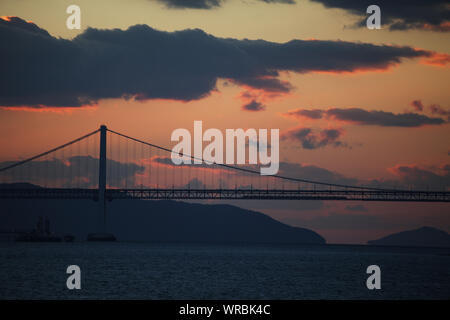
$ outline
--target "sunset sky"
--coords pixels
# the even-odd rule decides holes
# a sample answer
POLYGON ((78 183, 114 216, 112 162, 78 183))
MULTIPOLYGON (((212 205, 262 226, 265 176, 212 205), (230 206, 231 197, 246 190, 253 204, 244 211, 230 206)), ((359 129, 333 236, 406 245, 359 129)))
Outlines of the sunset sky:
MULTIPOLYGON (((445 1, 378 1, 381 11, 381 30, 370 30, 365 27, 366 9, 372 2, 320 0, 75 0, 1 0, 0 5, 1 76, 0 99, 0 161, 24 159, 63 143, 106 124, 109 128, 158 145, 171 147, 170 134, 177 127, 192 130, 194 120, 202 120, 204 128, 280 128, 280 160, 294 177, 335 182, 352 180, 359 184, 390 183, 419 188, 450 189, 450 5, 445 1), (66 7, 76 3, 81 9, 81 30, 68 30, 66 7)), ((234 204, 263 212, 282 222, 315 230, 332 243, 362 243, 390 233, 427 225, 450 231, 450 204, 334 202, 261 202, 253 201, 234 204)))

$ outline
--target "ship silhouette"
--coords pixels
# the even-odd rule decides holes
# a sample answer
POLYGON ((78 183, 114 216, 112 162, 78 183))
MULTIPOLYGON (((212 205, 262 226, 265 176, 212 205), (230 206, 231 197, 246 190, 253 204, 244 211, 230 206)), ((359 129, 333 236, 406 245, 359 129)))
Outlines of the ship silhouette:
POLYGON ((71 242, 74 240, 74 236, 69 234, 63 236, 57 235, 52 233, 50 229, 50 220, 46 217, 39 216, 35 229, 30 232, 23 234, 19 235, 14 241, 21 242, 63 242, 61 241, 67 242, 71 242))

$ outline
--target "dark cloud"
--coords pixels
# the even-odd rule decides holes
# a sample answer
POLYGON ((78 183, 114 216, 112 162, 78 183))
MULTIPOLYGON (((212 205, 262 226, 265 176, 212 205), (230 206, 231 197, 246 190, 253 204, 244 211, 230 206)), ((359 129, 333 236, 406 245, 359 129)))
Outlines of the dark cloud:
POLYGON ((225 1, 222 0, 156 0, 159 2, 164 4, 167 8, 176 9, 210 9, 218 7, 225 1))
POLYGON ((266 3, 279 3, 290 4, 294 4, 297 2, 294 0, 258 0, 266 3))
MULTIPOLYGON (((377 188, 413 190, 433 190, 437 191, 450 190, 450 165, 432 168, 426 168, 416 165, 398 165, 386 170, 391 174, 391 178, 376 180, 363 180, 349 177, 327 169, 313 165, 281 161, 279 165, 279 170, 278 175, 301 179, 334 184, 372 187, 377 188)), ((232 177, 248 177, 248 175, 232 169, 222 168, 227 175, 223 176, 232 180, 222 181, 221 186, 226 187, 234 188, 235 184, 229 181, 237 181, 232 177)), ((162 164, 175 167, 170 158, 162 157, 153 159, 152 161, 162 164)), ((210 165, 203 164, 193 165, 178 165, 194 169, 212 169, 210 165)), ((364 212, 367 210, 362 205, 346 206, 346 210, 353 211, 364 212)), ((238 167, 252 170, 259 171, 259 167, 255 165, 239 165, 238 167)), ((190 182, 192 188, 199 182, 203 184, 202 178, 199 177, 190 182)), ((239 188, 251 188, 251 185, 246 185, 238 183, 239 188)), ((291 209, 291 204, 285 207, 291 209)), ((220 170, 217 166, 214 170, 220 170)), ((299 187, 307 187, 305 185, 299 187)))
POLYGON ((421 189, 426 190, 424 189, 430 188, 444 190, 450 188, 450 165, 446 165, 438 170, 432 170, 413 165, 408 166, 404 165, 399 165, 389 169, 400 178, 401 183, 406 186, 410 186, 414 188, 421 189))
MULTIPOLYGON (((178 165, 174 164, 171 158, 171 156, 156 156, 151 159, 151 162, 157 164, 163 165, 176 168, 177 167, 183 167, 195 169, 210 168, 215 165, 208 164, 204 162, 201 164, 193 164, 195 163, 188 164, 182 163, 178 165)), ((188 152, 186 152, 186 157, 189 157, 188 152)))
POLYGON ((266 109, 266 108, 262 103, 255 101, 257 100, 252 100, 252 101, 242 106, 242 109, 248 111, 262 111, 266 109))
POLYGON ((311 180, 319 182, 325 182, 334 184, 351 185, 357 185, 359 180, 350 178, 324 168, 319 167, 314 165, 310 165, 297 163, 284 162, 280 162, 280 168, 278 174, 282 176, 288 176, 294 178, 302 179, 311 180))
MULTIPOLYGON (((333 171, 320 167, 314 165, 297 163, 281 161, 279 165, 279 170, 278 175, 301 179, 312 180, 320 182, 326 182, 334 184, 351 185, 359 185, 359 180, 347 177, 333 171)), ((235 188, 235 181, 240 188, 244 187, 251 188, 251 185, 244 185, 245 181, 243 180, 235 180, 235 177, 250 177, 251 175, 233 169, 221 167, 217 165, 212 166, 204 163, 200 164, 188 164, 174 165, 170 157, 154 157, 151 161, 155 163, 172 167, 182 167, 194 169, 204 169, 223 170, 224 175, 222 177, 228 181, 222 181, 222 185, 225 187, 235 188)), ((204 184, 203 179, 210 179, 206 176, 201 175, 194 178, 190 182, 190 186, 198 185, 198 182, 204 184)), ((238 165, 237 167, 251 170, 259 172, 259 165, 250 165, 238 165)), ((268 181, 264 181, 264 188, 266 187, 265 183, 268 181)), ((275 179, 269 182, 274 183, 275 179)), ((217 180, 216 186, 219 182, 217 180)), ((257 183, 257 181, 252 182, 257 183)))
POLYGON ((263 90, 267 92, 274 93, 287 93, 293 89, 292 85, 286 81, 282 81, 276 78, 244 78, 233 81, 239 85, 246 85, 255 89, 263 90))
MULTIPOLYGON (((0 180, 3 182, 26 182, 41 186, 65 188, 95 188, 98 184, 99 174, 98 170, 99 166, 99 159, 89 156, 73 156, 63 160, 58 158, 32 161, 17 167, 0 173, 0 180)), ((107 167, 107 185, 112 187, 135 186, 136 174, 142 174, 145 170, 145 168, 134 163, 130 163, 118 162, 108 158, 107 167)), ((16 162, 7 161, 0 163, 0 168, 6 167, 16 162)))
POLYGON ((307 72, 322 71, 334 72, 383 69, 401 62, 405 58, 432 57, 434 53, 409 47, 405 47, 336 41, 294 40, 284 43, 275 43, 262 40, 244 40, 217 38, 197 29, 172 32, 162 32, 145 25, 137 25, 125 30, 102 30, 89 28, 72 40, 67 40, 53 37, 43 30, 18 18, 0 19, 0 41, 6 44, 0 52, 0 106, 57 107, 74 107, 94 104, 100 99, 109 98, 144 99, 173 99, 185 101, 203 98, 215 90, 217 79, 226 79, 238 84, 273 92, 285 93, 292 89, 289 83, 279 80, 279 71, 307 72))
POLYGON ((3 23, 8 23, 9 25, 13 25, 14 27, 31 33, 38 34, 45 36, 50 36, 50 34, 45 30, 37 26, 37 25, 30 21, 26 21, 18 17, 10 16, 3 16, 5 17, 0 17, 0 24, 3 23))
POLYGON ((196 178, 193 178, 185 185, 180 188, 195 189, 202 189, 206 188, 206 185, 200 180, 196 178))
POLYGON ((440 125, 447 122, 441 118, 435 118, 415 113, 409 113, 395 114, 390 112, 375 110, 368 111, 360 108, 348 108, 344 109, 338 108, 331 108, 326 110, 313 109, 311 110, 300 109, 292 110, 284 114, 285 116, 297 118, 304 118, 315 119, 328 118, 363 125, 371 125, 391 127, 418 127, 426 125, 440 125))
POLYGON ((357 108, 343 109, 334 108, 327 111, 327 115, 335 119, 339 120, 352 122, 363 125, 372 125, 396 127, 417 127, 425 125, 439 125, 445 123, 444 119, 438 118, 432 118, 422 115, 411 113, 395 114, 391 112, 379 111, 375 110, 369 111, 357 108))
POLYGON ((429 106, 429 108, 432 114, 437 114, 435 115, 443 116, 447 117, 448 121, 450 121, 450 110, 448 109, 446 110, 439 105, 435 104, 433 104, 429 106))
POLYGON ((367 17, 366 10, 369 5, 375 4, 379 6, 381 10, 381 22, 383 26, 388 26, 390 30, 405 30, 412 29, 427 30, 445 32, 450 31, 450 7, 447 0, 400 0, 395 1, 389 0, 366 1, 356 0, 312 0, 310 1, 322 3, 326 8, 339 8, 347 11, 360 17, 360 20, 356 26, 365 27, 367 17))
POLYGON ((323 129, 316 132, 311 128, 300 127, 291 129, 285 132, 281 136, 281 140, 289 139, 299 141, 304 149, 316 149, 330 145, 336 147, 347 147, 347 144, 339 140, 343 133, 342 129, 323 129))
MULTIPOLYGON (((156 0, 159 2, 164 4, 167 8, 174 9, 211 9, 220 7, 226 0, 156 0)), ((266 3, 278 3, 291 4, 295 4, 295 0, 257 0, 266 3)))
POLYGON ((424 110, 424 106, 421 101, 422 100, 415 100, 413 101, 412 101, 410 105, 417 111, 422 111, 424 110))
POLYGON ((426 190, 435 191, 450 190, 450 165, 446 165, 441 167, 436 167, 428 168, 417 165, 397 165, 387 170, 392 174, 392 178, 380 179, 373 179, 369 181, 360 181, 360 184, 370 187, 392 189, 417 190, 426 190))
MULTIPOLYGON (((301 179, 312 180, 320 182, 326 182, 334 184, 353 185, 358 185, 359 181, 356 179, 350 178, 324 168, 313 165, 289 162, 281 161, 279 165, 279 170, 278 175, 301 179)), ((169 157, 156 157, 151 160, 153 162, 173 167, 184 167, 194 169, 207 169, 216 168, 213 170, 218 170, 219 166, 212 166, 204 163, 200 164, 187 164, 175 165, 169 157)), ((249 177, 248 175, 242 172, 227 168, 221 167, 224 172, 237 176, 244 177, 249 177)), ((251 170, 259 172, 259 165, 250 165, 238 165, 237 167, 251 170)), ((233 176, 229 175, 229 176, 224 175, 224 177, 230 178, 230 183, 224 183, 229 187, 235 188, 233 176)), ((198 180, 203 183, 200 176, 193 180, 199 179, 198 180)), ((239 187, 244 187, 244 185, 238 183, 239 187)), ((248 185, 248 189, 252 186, 248 185)), ((192 183, 196 183, 194 180, 192 183)), ((274 179, 271 183, 275 181, 274 179)))
MULTIPOLYGON (((374 180, 366 181, 349 177, 327 169, 313 165, 281 161, 278 175, 307 180, 342 185, 362 186, 391 189, 420 190, 432 190, 437 191, 450 190, 450 164, 439 167, 426 168, 415 165, 398 165, 388 170, 393 175, 391 179, 374 180)), ((98 183, 98 159, 90 156, 73 156, 63 160, 57 158, 30 162, 24 165, 0 173, 0 184, 4 183, 25 182, 46 187, 81 188, 96 188, 98 183)), ((149 174, 147 167, 131 162, 118 162, 108 158, 107 171, 107 186, 112 187, 139 187, 143 180, 138 176, 149 174)), ((245 184, 245 179, 250 175, 231 169, 214 167, 204 164, 198 165, 181 165, 195 169, 204 169, 223 170, 222 178, 215 180, 214 187, 231 188, 239 187, 245 189, 260 187, 256 180, 252 180, 253 184, 245 184)), ((184 187, 197 188, 204 188, 210 181, 210 176, 200 175, 191 179, 184 187)), ((152 158, 152 162, 174 167, 180 167, 173 164, 169 157, 152 158)), ((346 210, 363 212, 367 210, 361 205, 346 206, 346 210)), ((281 208, 285 210, 295 209, 297 205, 295 201, 281 208)), ((258 167, 253 165, 245 165, 240 167, 258 171, 258 167)), ((0 169, 12 164, 15 162, 0 162, 0 169)), ((312 207, 303 207, 307 209, 319 208, 323 205, 319 201, 312 207)), ((302 183, 294 187, 308 188, 307 184, 302 183)), ((153 183, 158 181, 148 179, 148 175, 144 179, 153 183)), ((154 176, 157 169, 153 167, 153 174, 154 176)), ((163 171, 158 175, 163 178, 163 171)), ((275 183, 274 179, 269 183, 275 183)), ((294 186, 285 186, 289 188, 294 186)))
MULTIPOLYGON (((387 170, 392 174, 392 178, 383 180, 373 180, 367 181, 359 179, 348 177, 321 167, 311 165, 287 162, 280 162, 280 166, 279 175, 302 179, 345 185, 362 186, 392 189, 390 188, 410 190, 450 190, 450 164, 445 165, 438 167, 426 168, 416 165, 397 165, 387 170)), ((360 205, 346 207, 347 210, 356 211, 367 211, 360 205)))
MULTIPOLYGON (((442 107, 438 104, 432 104, 428 106, 429 111, 430 109, 431 114, 446 117, 449 122, 450 120, 450 109, 446 109, 442 107)), ((423 112, 425 111, 425 107, 421 100, 413 100, 410 105, 417 111, 423 112)))
POLYGON ((323 116, 324 111, 319 109, 314 109, 310 110, 306 109, 299 109, 291 111, 290 111, 284 115, 290 116, 303 117, 311 119, 321 119, 323 116))

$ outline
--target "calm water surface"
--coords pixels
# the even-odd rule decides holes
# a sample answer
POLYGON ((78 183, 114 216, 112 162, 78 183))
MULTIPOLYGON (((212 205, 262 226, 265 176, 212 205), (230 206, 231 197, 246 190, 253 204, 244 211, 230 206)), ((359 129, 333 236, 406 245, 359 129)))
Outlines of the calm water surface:
POLYGON ((450 299, 450 249, 413 248, 391 248, 360 246, 336 246, 226 245, 128 243, 24 243, 2 242, 0 246, 0 299, 205 299, 450 299), (366 267, 373 264, 380 265, 382 289, 371 291, 366 288, 366 267), (81 290, 67 290, 66 285, 66 269, 68 265, 78 265, 81 269, 81 290))

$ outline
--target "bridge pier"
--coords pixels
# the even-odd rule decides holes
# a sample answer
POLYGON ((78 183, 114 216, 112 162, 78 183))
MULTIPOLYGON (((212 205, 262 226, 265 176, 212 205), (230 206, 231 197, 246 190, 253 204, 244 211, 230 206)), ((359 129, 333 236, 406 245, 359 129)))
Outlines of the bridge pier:
POLYGON ((88 241, 116 241, 114 235, 107 233, 106 222, 106 201, 105 197, 106 185, 106 169, 107 161, 106 157, 107 135, 107 128, 105 125, 101 125, 99 130, 100 132, 100 141, 99 164, 99 172, 98 191, 99 213, 98 220, 99 218, 99 227, 98 225, 99 233, 88 234, 88 241))
POLYGON ((100 141, 99 164, 99 180, 98 184, 99 198, 99 216, 102 221, 101 225, 103 226, 101 228, 102 232, 106 232, 106 204, 105 200, 106 180, 106 150, 107 128, 104 124, 100 128, 100 141))

